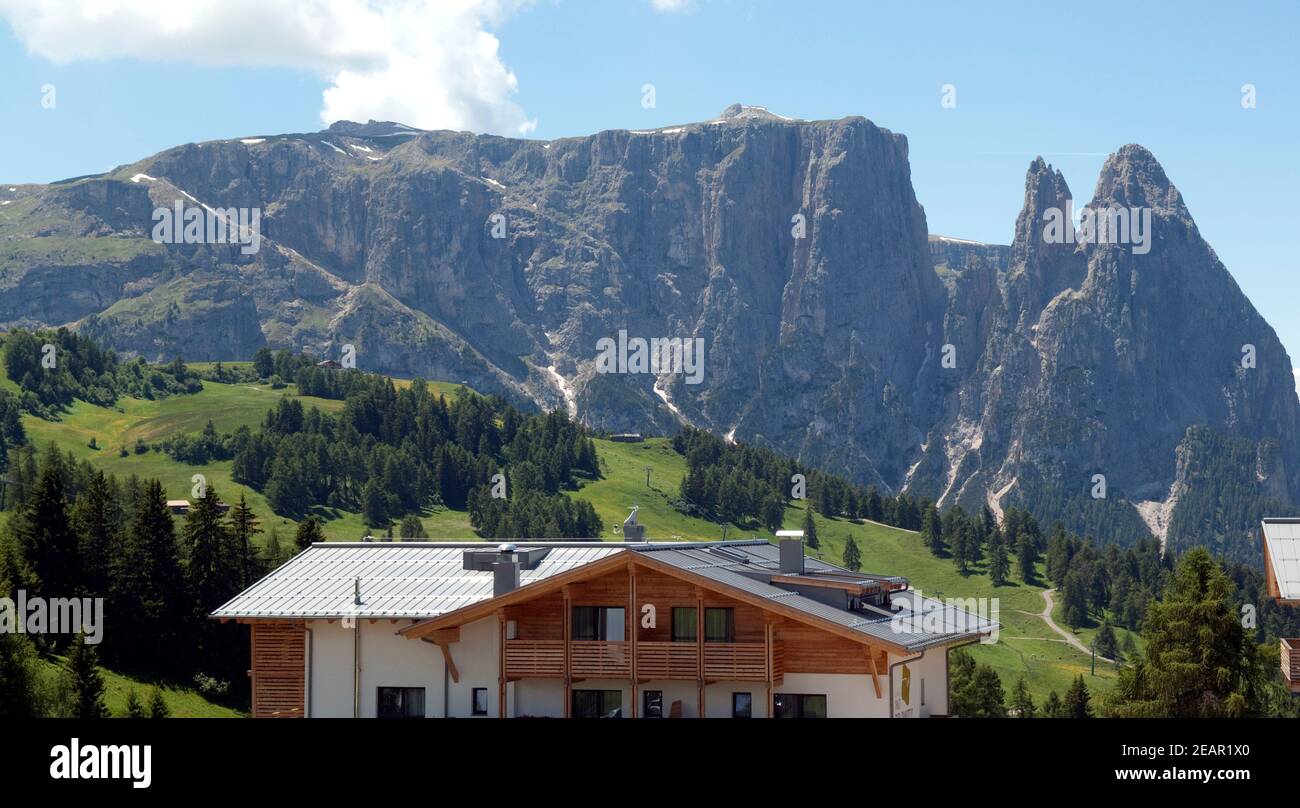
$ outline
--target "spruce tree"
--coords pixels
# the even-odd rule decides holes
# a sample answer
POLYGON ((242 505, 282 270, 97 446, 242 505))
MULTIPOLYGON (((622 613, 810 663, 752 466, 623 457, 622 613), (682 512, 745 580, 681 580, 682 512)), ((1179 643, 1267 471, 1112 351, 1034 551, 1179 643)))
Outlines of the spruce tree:
POLYGON ((1017 540, 1017 560, 1021 579, 1026 583, 1032 583, 1035 579, 1035 566, 1038 559, 1038 550, 1035 536, 1027 531, 1022 531, 1017 540))
POLYGON ((810 501, 805 501, 805 509, 802 526, 805 545, 811 549, 819 549, 820 543, 817 534, 815 521, 812 506, 810 501))
POLYGON ((1063 706, 1065 716, 1071 718, 1093 718, 1094 714, 1090 702, 1090 695, 1082 674, 1080 674, 1075 680, 1067 692, 1063 706))
POLYGON ((151 671, 172 671, 184 662, 183 655, 176 652, 188 642, 186 628, 194 612, 183 605, 189 603, 174 525, 161 484, 156 480, 149 480, 139 494, 119 559, 114 566, 112 603, 114 619, 113 641, 108 647, 115 663, 151 671))
POLYGON ((162 691, 159 687, 155 686, 152 690, 150 698, 148 718, 157 719, 169 718, 171 714, 168 706, 164 698, 162 691))
POLYGON ((847 540, 843 552, 843 562, 845 567, 852 571, 856 572, 861 569, 861 556, 859 548, 854 538, 851 535, 847 540))
POLYGON ((1094 647, 1095 651, 1098 656, 1110 659, 1118 659, 1118 646, 1116 636, 1113 628, 1108 619, 1103 624, 1097 634, 1094 647))
POLYGON ((40 687, 40 662, 35 649, 28 636, 7 632, 0 632, 0 719, 23 718, 37 718, 42 716, 38 699, 40 687))
POLYGON ((278 529, 272 528, 261 556, 261 567, 268 572, 277 568, 287 560, 287 555, 280 541, 278 529))
POLYGON ((186 580, 198 617, 201 621, 208 612, 221 604, 239 589, 241 559, 233 556, 230 539, 219 508, 219 502, 215 489, 209 486, 204 495, 191 506, 182 530, 182 541, 186 555, 186 580))
POLYGON ((18 515, 14 529, 21 554, 34 577, 33 583, 45 598, 75 597, 82 592, 77 538, 70 521, 65 493, 66 477, 64 462, 52 443, 49 451, 44 455, 34 487, 23 511, 18 515))
POLYGON ((932 502, 927 504, 922 516, 921 533, 923 540, 934 556, 942 556, 946 548, 941 517, 932 502))
POLYGON ((131 688, 128 692, 124 717, 136 719, 146 718, 147 714, 144 706, 138 697, 135 689, 131 688))
POLYGON ((94 471, 86 488, 77 499, 72 512, 72 521, 79 536, 82 573, 82 594, 91 597, 107 597, 111 587, 111 565, 121 552, 121 514, 113 484, 99 471, 94 471))
POLYGON ((240 571, 240 589, 250 586, 260 574, 259 566, 254 547, 254 537, 263 532, 255 514, 247 503, 245 494, 241 491, 239 501, 231 510, 229 516, 229 534, 234 543, 238 555, 240 571))
POLYGON ((995 528, 989 537, 989 575, 992 582, 995 586, 1004 585, 1008 580, 1010 569, 1010 565, 1005 542, 999 529, 995 528))
POLYGON ((1018 679, 1012 697, 1012 706, 1018 718, 1035 718, 1036 710, 1023 673, 1018 679))
POLYGON ((1043 711, 1044 717, 1051 718, 1061 718, 1065 717, 1064 708, 1059 696, 1054 689, 1045 701, 1043 711))
POLYGON ((404 517, 400 526, 400 535, 403 540, 410 540, 427 538, 423 523, 418 516, 412 514, 404 517))
POLYGON ((84 634, 78 632, 69 651, 66 666, 73 698, 73 717, 80 719, 104 718, 109 715, 103 701, 105 688, 103 678, 97 667, 97 655, 93 646, 84 642, 84 634))
POLYGON ((1196 548, 1183 555, 1161 598, 1149 605, 1141 628, 1145 646, 1120 672, 1119 681, 1105 703, 1107 714, 1119 717, 1235 717, 1263 715, 1267 683, 1275 674, 1265 664, 1260 649, 1243 627, 1237 608, 1234 583, 1204 548, 1196 548))
POLYGON ((325 541, 319 520, 312 515, 300 523, 296 531, 295 544, 300 551, 308 548, 314 543, 319 543, 325 541))

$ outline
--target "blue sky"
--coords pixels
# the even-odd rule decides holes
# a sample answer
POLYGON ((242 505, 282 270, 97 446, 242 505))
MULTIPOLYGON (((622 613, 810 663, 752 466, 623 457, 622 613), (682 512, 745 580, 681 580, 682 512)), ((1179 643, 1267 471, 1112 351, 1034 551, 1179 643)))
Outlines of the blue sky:
POLYGON ((403 122, 552 138, 615 128, 645 128, 711 118, 733 101, 760 105, 801 119, 862 115, 909 138, 913 181, 933 233, 1006 244, 1021 204, 1025 168, 1037 153, 1062 170, 1077 196, 1089 196, 1106 154, 1131 141, 1149 147, 1181 191, 1201 231, 1295 357, 1300 356, 1300 320, 1291 312, 1297 289, 1294 193, 1300 186, 1297 132, 1300 128, 1300 3, 1065 4, 808 2, 796 4, 750 0, 537 0, 458 0, 384 26, 373 18, 350 18, 324 33, 299 36, 292 19, 283 30, 258 19, 283 14, 285 0, 228 0, 209 26, 200 15, 188 39, 145 17, 83 21, 49 15, 32 0, 0 0, 0 182, 41 182, 105 170, 182 142, 322 128, 322 112, 354 110, 359 118, 396 110, 403 122), (410 51, 409 71, 376 72, 366 47, 410 51), (1256 86, 1257 108, 1242 109, 1242 84, 1256 86), (943 84, 956 86, 956 109, 940 106, 943 84), (655 85, 655 108, 641 106, 644 84, 655 85), (55 87, 55 108, 41 106, 43 85, 55 87))

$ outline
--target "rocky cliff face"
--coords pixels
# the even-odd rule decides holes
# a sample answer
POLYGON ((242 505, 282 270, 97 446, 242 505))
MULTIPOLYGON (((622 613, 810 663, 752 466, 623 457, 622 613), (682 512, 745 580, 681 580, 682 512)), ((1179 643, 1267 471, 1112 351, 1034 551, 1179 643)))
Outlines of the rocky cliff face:
POLYGON ((712 121, 641 132, 619 130, 548 142, 415 130, 394 123, 338 124, 325 132, 184 145, 105 175, 48 186, 25 186, 0 213, 0 326, 72 323, 124 353, 238 360, 265 344, 329 355, 352 343, 363 369, 447 378, 544 407, 565 407, 590 425, 613 430, 669 431, 678 419, 776 449, 889 490, 909 489, 953 504, 1028 504, 1067 515, 1098 473, 1129 515, 1118 532, 1147 529, 1128 500, 1163 505, 1178 477, 1177 449, 1192 426, 1270 447, 1269 496, 1295 500, 1296 407, 1289 358, 1198 232, 1177 191, 1146 149, 1126 145, 1107 162, 1090 206, 1149 209, 1151 250, 1136 255, 1128 244, 1047 243, 1044 217, 1072 196, 1062 177, 1039 159, 1028 168, 1024 206, 1010 247, 931 237, 911 186, 906 139, 859 118, 805 123, 737 104, 712 121), (154 244, 151 211, 177 204, 260 209, 263 242, 255 256, 225 244, 154 244), (704 347, 702 374, 603 371, 601 339, 698 339, 704 347), (1246 344, 1254 345, 1255 367, 1241 367, 1246 344))

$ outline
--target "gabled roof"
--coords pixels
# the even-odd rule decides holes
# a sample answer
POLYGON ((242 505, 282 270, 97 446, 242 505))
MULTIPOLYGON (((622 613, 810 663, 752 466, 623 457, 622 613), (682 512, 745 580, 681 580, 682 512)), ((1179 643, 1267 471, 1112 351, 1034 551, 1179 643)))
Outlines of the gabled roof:
POLYGON ((1270 518, 1262 520, 1262 529, 1264 540, 1266 575, 1270 577, 1270 593, 1282 601, 1300 601, 1300 518, 1270 518))
MULTIPOLYGON (((912 651, 966 637, 989 633, 998 627, 996 623, 959 609, 945 609, 942 603, 907 592, 891 596, 892 611, 868 608, 861 612, 840 609, 753 577, 757 571, 780 574, 779 547, 763 541, 728 544, 723 555, 708 547, 651 546, 638 550, 647 556, 688 572, 782 605, 880 641, 912 651)), ((835 574, 840 578, 852 576, 866 580, 903 581, 897 577, 854 573, 812 558, 805 558, 805 573, 810 577, 835 574)))
MULTIPOLYGON (((519 589, 494 598, 492 571, 463 569, 465 550, 489 550, 493 545, 485 542, 317 543, 212 613, 215 618, 257 619, 402 618, 422 621, 399 632, 414 638, 446 626, 461 624, 575 581, 634 563, 692 581, 700 586, 860 642, 882 646, 909 653, 986 634, 998 628, 995 622, 907 591, 892 594, 892 608, 840 609, 770 582, 773 575, 780 575, 779 547, 761 540, 685 543, 554 542, 519 540, 518 551, 544 546, 546 553, 535 566, 521 570, 519 589), (354 584, 360 577, 361 605, 354 604, 354 584)), ((807 557, 803 577, 904 587, 907 582, 897 577, 857 573, 807 557)))

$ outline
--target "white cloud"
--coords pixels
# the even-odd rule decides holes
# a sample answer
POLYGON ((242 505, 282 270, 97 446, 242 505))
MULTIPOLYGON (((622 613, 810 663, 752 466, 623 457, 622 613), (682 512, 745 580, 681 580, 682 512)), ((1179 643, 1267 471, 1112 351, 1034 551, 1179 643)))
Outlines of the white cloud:
POLYGON ((118 58, 203 64, 284 67, 314 72, 332 83, 323 96, 322 120, 393 120, 422 128, 446 128, 510 134, 530 132, 536 125, 514 101, 518 79, 501 60, 498 39, 486 29, 505 21, 530 0, 396 0, 384 3, 367 0, 5 0, 0 0, 0 13, 31 52, 57 62, 118 58))
POLYGON ((1297 394, 1300 395, 1300 368, 1294 368, 1293 371, 1293 375, 1295 379, 1297 391, 1297 394))
POLYGON ((691 0, 651 0, 651 5, 656 11, 667 12, 673 12, 685 9, 689 5, 691 0))

